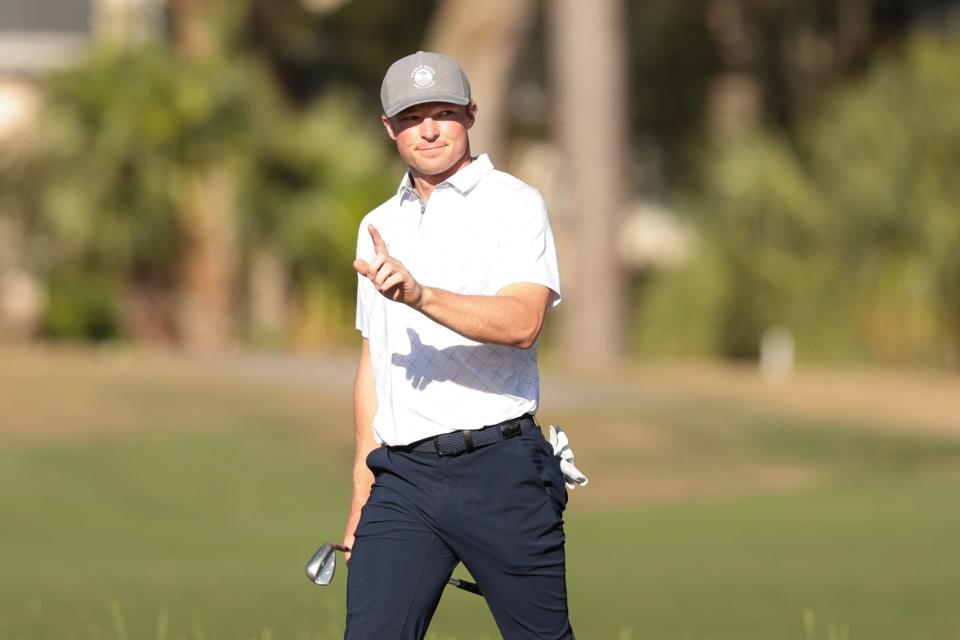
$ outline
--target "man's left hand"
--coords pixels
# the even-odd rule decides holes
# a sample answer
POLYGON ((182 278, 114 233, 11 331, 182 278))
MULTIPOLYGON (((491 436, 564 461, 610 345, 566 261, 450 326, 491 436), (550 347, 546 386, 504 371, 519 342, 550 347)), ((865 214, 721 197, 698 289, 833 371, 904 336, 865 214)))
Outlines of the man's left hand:
POLYGON ((374 285, 378 292, 391 300, 409 305, 415 309, 419 307, 423 296, 423 288, 400 261, 390 256, 385 242, 373 225, 369 225, 368 229, 374 245, 375 256, 369 263, 358 258, 352 263, 355 269, 359 274, 368 278, 374 285))

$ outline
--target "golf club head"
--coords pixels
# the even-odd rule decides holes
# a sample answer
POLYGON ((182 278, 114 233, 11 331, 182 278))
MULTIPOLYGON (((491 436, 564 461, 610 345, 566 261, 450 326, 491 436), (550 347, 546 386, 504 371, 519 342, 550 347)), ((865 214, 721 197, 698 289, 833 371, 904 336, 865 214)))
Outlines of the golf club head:
MULTIPOLYGON (((340 544, 332 543, 325 543, 312 555, 306 566, 307 577, 316 585, 325 586, 330 584, 334 576, 336 565, 336 551, 349 552, 350 548, 340 544)), ((478 595, 483 595, 479 586, 475 583, 462 579, 450 577, 447 583, 463 590, 478 595)))
POLYGON ((333 577, 336 566, 336 551, 335 546, 331 543, 325 543, 312 555, 306 566, 306 572, 307 576, 313 583, 323 586, 329 585, 333 577))

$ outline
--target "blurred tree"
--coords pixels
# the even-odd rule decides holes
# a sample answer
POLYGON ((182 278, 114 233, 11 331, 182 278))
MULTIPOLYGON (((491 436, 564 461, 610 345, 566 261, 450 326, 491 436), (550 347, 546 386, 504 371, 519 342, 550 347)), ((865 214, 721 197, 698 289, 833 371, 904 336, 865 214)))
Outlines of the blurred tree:
MULTIPOLYGON (((235 305, 234 296, 238 281, 239 246, 236 225, 237 220, 235 175, 228 165, 232 149, 225 145, 219 148, 210 146, 194 159, 197 166, 186 176, 177 208, 177 219, 182 236, 181 283, 178 320, 182 343, 189 349, 196 351, 220 351, 231 341, 234 328, 235 305)), ((197 69, 208 69, 229 49, 216 41, 217 36, 232 33, 213 20, 213 10, 218 8, 220 20, 232 18, 213 0, 169 0, 168 7, 174 46, 186 64, 197 69)), ((231 134, 241 132, 230 132, 219 142, 229 143, 231 134)))
POLYGON ((0 335, 9 333, 18 336, 28 336, 36 332, 42 301, 40 286, 31 270, 33 243, 32 228, 30 216, 30 186, 36 178, 36 168, 28 160, 35 132, 29 124, 16 132, 0 139, 0 335))
MULTIPOLYGON (((211 336, 188 334, 177 320, 185 300, 198 302, 188 312, 202 315, 210 303, 231 316, 231 325, 259 342, 275 343, 295 338, 315 344, 340 331, 348 321, 355 284, 352 262, 359 218, 387 196, 401 171, 391 161, 379 121, 362 119, 356 101, 336 94, 300 110, 290 109, 257 64, 239 55, 218 54, 206 62, 185 64, 181 55, 158 44, 140 49, 100 51, 81 66, 50 78, 37 180, 28 184, 40 206, 48 258, 42 266, 57 297, 57 318, 66 318, 72 308, 78 319, 57 322, 56 335, 77 335, 85 313, 98 328, 109 313, 121 313, 125 327, 114 327, 140 340, 180 340, 195 349, 211 336), (86 301, 108 300, 110 296, 67 299, 73 287, 53 284, 74 282, 87 277, 90 287, 121 294, 124 303, 96 309, 86 301), (345 132, 349 135, 350 153, 343 153, 345 132)), ((221 346, 229 336, 224 332, 201 348, 221 346)))
POLYGON ((445 53, 454 57, 467 72, 473 94, 478 101, 480 116, 471 131, 471 150, 480 153, 489 153, 495 162, 504 159, 503 138, 506 132, 507 97, 519 53, 529 31, 534 14, 533 0, 489 0, 480 4, 470 0, 441 0, 432 18, 426 41, 426 49, 445 53))
POLYGON ((716 150, 706 165, 705 186, 695 207, 705 216, 702 228, 723 273, 721 297, 705 292, 707 298, 719 300, 714 319, 721 328, 717 345, 723 355, 755 357, 761 334, 772 325, 786 325, 798 335, 801 349, 821 355, 851 353, 892 362, 958 362, 960 347, 960 217, 956 203, 960 201, 960 70, 960 48, 955 31, 943 36, 922 31, 909 40, 901 55, 885 57, 859 82, 834 94, 800 129, 796 144, 778 134, 759 132, 716 150))
POLYGON ((707 6, 707 21, 719 55, 720 67, 717 74, 711 82, 708 97, 708 109, 709 127, 713 139, 721 144, 751 132, 760 122, 763 109, 763 89, 757 74, 758 60, 760 56, 759 35, 749 0, 710 0, 707 6))
POLYGON ((54 270, 83 268, 110 274, 130 287, 128 318, 133 335, 146 339, 171 339, 176 329, 169 303, 183 299, 187 308, 183 337, 190 347, 214 348, 225 344, 230 295, 235 285, 234 231, 228 218, 235 215, 227 172, 244 158, 252 143, 251 70, 219 59, 203 64, 186 64, 163 47, 153 46, 137 50, 97 52, 83 67, 54 75, 48 84, 42 161, 47 178, 40 184, 42 209, 57 249, 46 269, 54 270), (203 313, 205 304, 212 316, 204 321, 190 316, 203 313))
POLYGON ((701 228, 719 255, 726 280, 725 290, 713 319, 718 325, 718 350, 727 357, 756 358, 763 333, 774 326, 785 326, 795 332, 807 329, 825 314, 822 289, 831 287, 836 270, 829 234, 831 225, 826 204, 787 142, 772 136, 756 134, 726 146, 709 168, 709 193, 699 208, 707 215, 701 228))
POLYGON ((352 267, 359 223, 364 214, 390 195, 402 170, 384 142, 385 136, 379 121, 359 117, 358 99, 343 93, 332 93, 302 111, 279 114, 257 152, 252 170, 241 191, 245 204, 244 236, 248 238, 249 285, 248 294, 252 335, 257 341, 275 342, 278 335, 293 333, 292 339, 302 344, 319 344, 343 336, 344 328, 353 326, 356 275, 352 267), (344 131, 349 133, 349 153, 343 153, 344 131), (300 309, 291 322, 291 305, 300 309))
POLYGON ((665 0, 625 3, 632 85, 630 107, 633 160, 632 185, 647 197, 662 198, 696 180, 704 143, 716 139, 716 130, 752 121, 746 128, 775 122, 792 137, 797 127, 835 86, 863 75, 878 52, 900 44, 914 24, 944 24, 949 13, 960 5, 956 0, 714 0, 680 3, 665 0))
MULTIPOLYGON (((261 0, 223 4, 209 0, 171 0, 168 9, 175 56, 161 44, 124 54, 99 52, 76 73, 60 74, 49 86, 53 104, 43 128, 44 154, 29 179, 10 178, 25 192, 20 201, 29 247, 47 274, 57 310, 85 308, 91 322, 48 322, 50 332, 110 334, 101 318, 120 312, 138 336, 182 336, 197 345, 224 343, 234 324, 247 322, 257 339, 294 329, 303 336, 322 334, 350 313, 353 282, 348 268, 357 218, 385 195, 396 178, 377 121, 379 83, 386 65, 401 55, 432 45, 479 61, 475 81, 484 123, 498 122, 494 108, 517 77, 540 93, 527 119, 513 118, 513 133, 542 137, 542 121, 554 116, 566 150, 578 221, 576 250, 593 257, 565 276, 567 292, 587 317, 565 323, 568 345, 591 345, 590 354, 619 353, 617 345, 623 301, 621 276, 609 246, 628 189, 669 200, 677 185, 702 187, 705 228, 717 235, 702 264, 721 265, 743 283, 742 290, 704 297, 724 317, 723 350, 748 354, 762 325, 811 316, 799 299, 830 298, 822 289, 779 284, 808 266, 803 255, 818 255, 815 272, 842 289, 843 273, 861 273, 856 292, 875 290, 870 303, 822 302, 835 311, 836 327, 870 326, 861 337, 893 354, 919 348, 957 315, 946 302, 935 307, 903 301, 931 299, 932 286, 945 293, 956 281, 949 217, 899 220, 897 202, 924 202, 925 211, 944 206, 947 187, 878 189, 888 197, 873 208, 859 172, 940 185, 940 164, 923 162, 893 171, 898 152, 848 162, 819 137, 858 145, 880 144, 854 125, 864 118, 894 129, 894 119, 849 115, 850 131, 830 131, 820 114, 840 109, 841 99, 823 100, 839 84, 870 70, 876 50, 899 42, 910 23, 940 21, 956 0, 702 0, 690 4, 656 0, 575 8, 562 3, 493 3, 478 8, 456 0, 385 3, 368 0, 261 0), (749 123, 728 149, 703 146, 711 121, 749 123), (344 162, 332 126, 349 132, 365 150, 344 162), (853 252, 853 239, 883 237, 887 250, 853 252), (853 211, 843 229, 833 226, 837 202, 853 211), (735 100, 715 99, 729 74, 749 80, 727 83, 735 100), (823 210, 835 238, 825 240, 815 230, 823 210), (556 93, 543 90, 545 60, 550 60, 556 93), (104 295, 73 296, 81 280, 104 295), (124 305, 101 305, 114 291, 125 291, 124 305), (878 279, 865 264, 884 264, 888 274, 878 279), (909 322, 888 309, 919 309, 909 322), (749 130, 777 126, 776 135, 750 135, 749 130), (754 249, 765 273, 746 263, 754 249), (250 60, 254 56, 269 61, 270 75, 250 60), (896 296, 880 282, 899 282, 896 296), (599 162, 583 150, 604 150, 599 162), (42 225, 44 236, 32 235, 31 225, 42 225), (705 157, 707 171, 692 170, 705 157), (538 25, 541 9, 550 20, 538 25)), ((698 262, 684 276, 689 289, 719 280, 696 273, 698 262)), ((666 293, 668 276, 643 274, 643 281, 666 293)), ((877 101, 902 100, 892 89, 876 90, 877 101)), ((930 147, 949 156, 946 133, 930 147)))
POLYGON ((642 3, 626 2, 629 41, 630 99, 628 103, 633 160, 631 177, 634 190, 650 198, 662 197, 684 176, 688 175, 695 165, 688 152, 693 142, 704 137, 709 82, 716 74, 717 65, 713 39, 710 35, 702 2, 682 3, 665 0, 648 0, 642 3))
POLYGON ((932 345, 952 343, 956 362, 960 365, 960 212, 960 81, 960 31, 955 29, 942 35, 919 31, 908 41, 902 56, 885 58, 859 86, 841 92, 812 124, 805 138, 810 169, 835 211, 838 242, 843 249, 844 267, 852 286, 863 295, 858 318, 873 349, 890 359, 920 355, 932 345))
POLYGON ((566 292, 572 303, 565 312, 562 345, 567 358, 584 365, 604 367, 620 361, 624 355, 623 330, 625 302, 624 274, 616 252, 616 235, 626 202, 629 149, 629 132, 626 106, 629 93, 623 16, 620 0, 602 0, 588 4, 573 0, 557 0, 551 7, 551 49, 557 108, 556 137, 563 151, 575 214, 574 233, 577 243, 574 249, 573 272, 566 275, 566 292))
POLYGON ((846 66, 859 62, 870 46, 872 37, 872 18, 873 0, 839 0, 837 4, 836 51, 836 59, 839 65, 846 66))
POLYGON ((361 96, 360 105, 375 118, 378 112, 380 83, 387 66, 397 58, 423 48, 427 30, 438 0, 411 0, 401 3, 372 0, 349 0, 335 3, 295 0, 250 0, 251 7, 246 26, 247 40, 250 46, 268 61, 286 96, 298 104, 306 104, 330 90, 346 89, 361 96))

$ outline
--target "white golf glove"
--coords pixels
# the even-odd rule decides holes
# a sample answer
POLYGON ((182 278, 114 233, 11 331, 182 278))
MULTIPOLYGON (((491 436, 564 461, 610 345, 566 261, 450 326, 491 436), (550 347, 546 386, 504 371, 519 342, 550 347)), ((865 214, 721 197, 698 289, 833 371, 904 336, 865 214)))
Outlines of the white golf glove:
POLYGON ((550 425, 548 430, 549 436, 549 441, 553 449, 554 455, 559 458, 561 470, 562 471, 567 489, 572 491, 578 486, 586 486, 588 483, 588 478, 581 472, 577 468, 574 463, 574 454, 569 445, 569 440, 566 434, 560 426, 550 425))

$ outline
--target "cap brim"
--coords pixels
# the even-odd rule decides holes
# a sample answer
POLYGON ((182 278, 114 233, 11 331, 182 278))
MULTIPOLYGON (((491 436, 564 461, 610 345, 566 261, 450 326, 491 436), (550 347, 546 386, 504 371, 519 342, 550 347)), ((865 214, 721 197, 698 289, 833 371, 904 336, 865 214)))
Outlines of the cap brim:
POLYGON ((388 117, 393 117, 406 109, 417 105, 437 102, 454 104, 464 106, 470 103, 471 98, 460 95, 444 94, 435 94, 435 95, 419 97, 420 96, 412 96, 406 99, 400 101, 389 110, 385 110, 384 114, 388 117))

